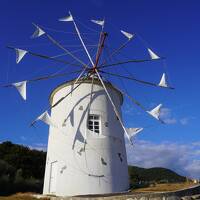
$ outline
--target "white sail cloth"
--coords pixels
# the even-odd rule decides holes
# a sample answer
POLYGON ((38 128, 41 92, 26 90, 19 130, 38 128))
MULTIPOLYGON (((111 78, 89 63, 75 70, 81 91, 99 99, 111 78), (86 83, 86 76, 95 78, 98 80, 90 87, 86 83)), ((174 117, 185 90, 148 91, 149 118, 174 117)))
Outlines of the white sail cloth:
POLYGON ((148 47, 148 51, 150 56, 152 60, 159 59, 161 58, 156 54, 149 48, 148 47))
POLYGON ((128 134, 130 138, 133 137, 134 137, 144 129, 142 128, 126 128, 128 134))
POLYGON ((41 36, 45 34, 45 30, 44 32, 38 25, 33 24, 36 28, 36 29, 32 35, 31 38, 36 38, 41 36))
POLYGON ((147 113, 148 113, 155 118, 155 119, 160 120, 160 116, 162 104, 160 104, 154 108, 150 111, 147 111, 147 113))
POLYGON ((22 59, 28 52, 26 50, 15 48, 16 52, 16 63, 18 64, 22 59))
POLYGON ((122 30, 121 29, 121 33, 130 40, 133 38, 134 34, 129 33, 122 30))
POLYGON ((43 113, 38 117, 37 117, 35 121, 39 121, 38 120, 42 121, 48 125, 50 126, 57 127, 52 120, 48 113, 48 111, 46 111, 43 113))
POLYGON ((103 20, 92 20, 90 21, 101 26, 104 26, 105 21, 103 20))
POLYGON ((59 19, 59 21, 69 22, 73 21, 73 15, 72 17, 71 13, 69 13, 70 15, 59 19))
POLYGON ((166 75, 164 72, 158 85, 158 86, 162 87, 166 87, 166 88, 170 86, 168 85, 166 75))
POLYGON ((23 99, 26 100, 26 85, 27 81, 23 81, 21 82, 13 83, 12 85, 15 87, 23 99))

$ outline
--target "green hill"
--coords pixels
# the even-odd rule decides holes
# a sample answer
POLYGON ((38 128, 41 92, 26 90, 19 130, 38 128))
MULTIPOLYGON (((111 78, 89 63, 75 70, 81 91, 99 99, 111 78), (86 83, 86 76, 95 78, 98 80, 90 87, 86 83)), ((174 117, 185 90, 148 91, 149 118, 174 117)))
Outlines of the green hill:
MULTIPOLYGON (((14 144, 10 142, 4 142, 0 144, 0 195, 7 195, 12 193, 21 192, 42 192, 44 173, 45 166, 46 152, 31 149, 27 147, 20 145, 14 144)), ((147 185, 153 182, 184 182, 186 178, 179 175, 172 171, 168 169, 162 168, 156 168, 146 169, 133 166, 129 166, 130 182, 132 187, 142 187, 147 185)))
POLYGON ((43 182, 44 171, 45 165, 46 152, 35 150, 31 150, 30 148, 20 145, 14 144, 10 142, 4 142, 0 144, 0 195, 6 195, 18 192, 25 192, 29 191, 34 192, 42 192, 43 182))
POLYGON ((174 171, 164 168, 156 167, 147 169, 134 166, 129 166, 129 172, 130 180, 132 187, 139 187, 146 186, 152 183, 175 183, 184 182, 186 181, 186 177, 181 176, 174 172, 174 171))

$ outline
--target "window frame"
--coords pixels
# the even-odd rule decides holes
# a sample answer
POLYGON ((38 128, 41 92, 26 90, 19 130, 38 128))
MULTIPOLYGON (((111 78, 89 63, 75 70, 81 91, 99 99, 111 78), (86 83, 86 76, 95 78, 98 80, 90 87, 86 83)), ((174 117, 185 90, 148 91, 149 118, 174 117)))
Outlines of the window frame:
POLYGON ((101 133, 101 116, 97 114, 89 114, 88 117, 87 124, 87 128, 92 132, 95 134, 96 134, 100 135, 101 133))

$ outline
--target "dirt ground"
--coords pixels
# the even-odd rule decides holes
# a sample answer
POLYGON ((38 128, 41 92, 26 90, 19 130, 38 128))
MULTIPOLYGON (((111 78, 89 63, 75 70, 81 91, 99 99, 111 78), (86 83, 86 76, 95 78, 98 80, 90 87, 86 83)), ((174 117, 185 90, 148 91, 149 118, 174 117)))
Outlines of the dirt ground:
MULTIPOLYGON (((33 193, 18 193, 13 195, 2 197, 4 196, 0 196, 0 200, 39 200, 31 195, 33 195, 33 193)), ((49 198, 42 198, 42 200, 49 200, 49 198)))
MULTIPOLYGON (((160 184, 156 184, 146 188, 135 189, 130 193, 137 193, 154 192, 159 192, 174 191, 184 189, 197 185, 198 184, 196 184, 189 182, 183 182, 185 183, 180 183, 160 184)), ((33 197, 33 193, 18 193, 16 194, 4 197, 2 196, 0 196, 0 200, 37 200, 37 198, 33 197)), ((49 198, 42 198, 42 200, 49 200, 49 198)), ((98 194, 97 196, 99 196, 98 194)), ((106 194, 105 196, 107 196, 106 194)))
POLYGON ((183 183, 174 183, 166 184, 168 183, 164 184, 156 184, 146 188, 141 188, 133 190, 133 192, 159 192, 174 191, 184 189, 197 185, 198 184, 196 184, 189 182, 185 182, 183 183))

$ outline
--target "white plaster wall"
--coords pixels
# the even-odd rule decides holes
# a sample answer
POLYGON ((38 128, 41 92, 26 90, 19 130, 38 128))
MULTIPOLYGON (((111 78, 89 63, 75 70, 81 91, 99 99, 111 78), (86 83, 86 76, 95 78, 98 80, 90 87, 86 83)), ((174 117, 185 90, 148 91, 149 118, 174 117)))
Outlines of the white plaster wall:
MULTIPOLYGON (((48 148, 45 175, 44 187, 43 194, 49 194, 50 170, 51 163, 57 161, 58 166, 56 192, 55 195, 62 196, 66 196, 90 194, 99 194, 119 192, 127 190, 129 187, 129 183, 126 154, 123 131, 104 90, 101 85, 94 84, 94 89, 90 112, 90 114, 97 114, 101 116, 101 134, 98 136, 87 129, 87 112, 90 99, 91 83, 82 83, 78 88, 57 106, 52 109, 51 115, 52 119, 59 128, 50 127, 49 134, 48 148), (85 152, 79 153, 80 149, 84 147, 84 135, 87 134, 87 143, 85 147, 85 152), (108 123, 108 127, 104 126, 106 121, 108 123), (83 110, 79 110, 82 105, 83 110), (65 120, 65 126, 62 125, 65 120)), ((71 84, 57 91, 53 97, 53 104, 61 98, 71 91, 71 84)), ((118 92, 110 87, 107 88, 120 114, 120 104, 121 100, 118 92)))

